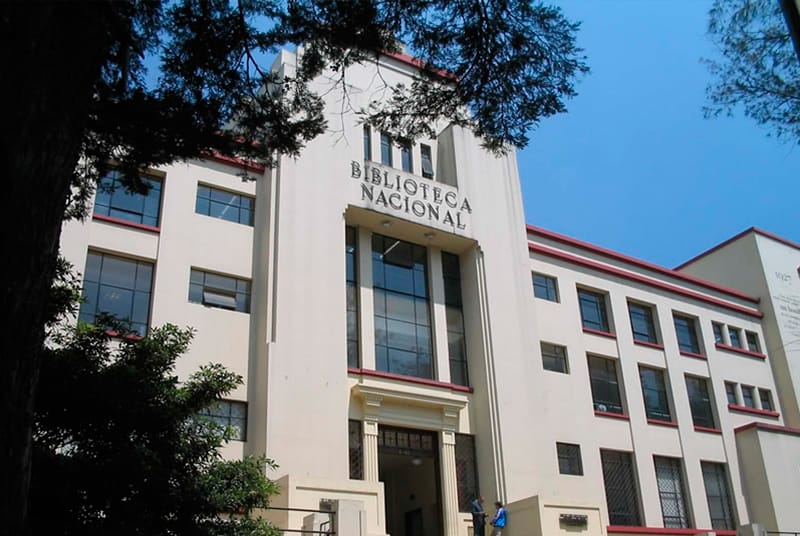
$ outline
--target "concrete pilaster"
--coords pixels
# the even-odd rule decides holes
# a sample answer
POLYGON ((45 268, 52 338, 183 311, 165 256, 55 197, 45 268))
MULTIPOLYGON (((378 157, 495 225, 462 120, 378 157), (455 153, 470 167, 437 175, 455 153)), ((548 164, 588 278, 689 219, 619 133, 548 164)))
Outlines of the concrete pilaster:
POLYGON ((440 461, 444 511, 444 532, 445 536, 459 536, 459 516, 455 450, 455 433, 452 431, 442 431, 440 436, 441 444, 440 461))

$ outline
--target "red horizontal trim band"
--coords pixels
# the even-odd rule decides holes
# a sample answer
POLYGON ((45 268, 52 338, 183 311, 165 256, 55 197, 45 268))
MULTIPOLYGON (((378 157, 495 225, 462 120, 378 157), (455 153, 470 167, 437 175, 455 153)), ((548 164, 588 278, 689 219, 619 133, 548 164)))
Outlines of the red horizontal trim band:
POLYGON ((800 428, 794 428, 773 424, 757 422, 752 422, 733 429, 736 434, 753 428, 763 430, 800 436, 800 428))
POLYGON ((615 333, 584 327, 582 332, 597 335, 609 338, 616 339, 616 335, 615 333))
POLYGON ((442 78, 455 81, 458 79, 456 75, 448 71, 428 65, 421 59, 402 53, 383 51, 382 54, 388 57, 396 60, 407 65, 409 65, 438 76, 442 78))
POLYGON ((707 360, 707 356, 706 355, 693 352, 685 351, 679 351, 680 355, 698 359, 707 360))
POLYGON ((605 248, 544 229, 528 225, 526 227, 528 232, 559 242, 591 251, 598 254, 679 279, 713 290, 755 303, 759 303, 759 298, 732 288, 722 286, 710 281, 670 269, 613 251, 605 248))
POLYGON ((118 218, 97 214, 93 214, 92 219, 120 225, 150 232, 160 233, 160 227, 141 224, 118 218))
POLYGON ((203 159, 214 161, 242 169, 248 171, 252 171, 262 173, 266 170, 266 166, 257 162, 235 157, 224 155, 215 151, 216 152, 209 153, 203 156, 203 159))
POLYGON ((649 341, 643 341, 635 339, 633 340, 634 344, 661 350, 664 350, 664 346, 662 344, 647 342, 649 341))
POLYGON ((754 352, 746 349, 728 345, 721 343, 715 343, 715 347, 718 349, 751 357, 762 359, 766 359, 766 355, 762 353, 758 352, 754 352))
POLYGON ((675 270, 679 270, 716 251, 723 248, 733 242, 752 232, 753 233, 761 235, 779 242, 790 247, 800 250, 800 244, 796 243, 764 230, 754 227, 750 227, 715 246, 686 261, 675 268, 675 270))
POLYGON ((670 284, 656 280, 631 272, 626 271, 588 259, 580 257, 536 244, 529 244, 529 251, 550 256, 575 264, 587 267, 612 275, 687 297, 754 317, 763 318, 763 313, 757 310, 727 302, 670 284))
POLYGON ((595 415, 605 417, 610 417, 623 420, 629 420, 629 415, 622 413, 622 414, 605 411, 595 410, 595 415))
POLYGON ((703 529, 687 529, 673 528, 651 527, 625 526, 620 526, 610 525, 606 527, 608 533, 630 534, 649 534, 672 535, 692 535, 712 532, 719 536, 736 536, 736 530, 703 529))
POLYGON ((348 372, 350 373, 379 378, 406 382, 441 388, 446 388, 450 390, 471 393, 475 391, 472 387, 426 379, 379 371, 358 368, 348 367, 348 372))
POLYGON ((700 426, 695 425, 694 428, 695 431, 708 433, 721 434, 722 430, 721 429, 708 427, 700 426))
POLYGON ((648 417, 647 422, 649 424, 664 426, 677 428, 678 424, 675 422, 671 421, 667 421, 656 419, 649 419, 648 417))
POLYGON ((729 410, 740 412, 753 414, 761 416, 776 418, 780 417, 779 413, 774 411, 755 408, 733 404, 728 404, 729 410))

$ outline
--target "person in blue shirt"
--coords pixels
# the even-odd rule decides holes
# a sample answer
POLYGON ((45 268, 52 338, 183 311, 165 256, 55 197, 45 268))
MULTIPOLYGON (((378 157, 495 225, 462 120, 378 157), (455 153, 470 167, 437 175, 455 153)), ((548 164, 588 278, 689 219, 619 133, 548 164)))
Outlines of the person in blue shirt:
POLYGON ((486 513, 483 507, 483 497, 476 497, 471 503, 471 511, 473 522, 473 532, 474 536, 485 536, 486 513))
POLYGON ((507 518, 506 511, 501 502, 498 501, 494 503, 495 505, 496 511, 490 523, 493 527, 493 532, 492 530, 491 536, 501 536, 504 528, 506 526, 507 518))

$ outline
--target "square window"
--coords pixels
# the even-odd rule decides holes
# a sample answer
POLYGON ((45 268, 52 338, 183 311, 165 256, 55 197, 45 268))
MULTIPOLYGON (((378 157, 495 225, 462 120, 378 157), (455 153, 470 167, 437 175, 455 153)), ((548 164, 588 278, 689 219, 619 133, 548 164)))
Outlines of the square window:
POLYGON ((770 390, 759 388, 758 391, 761 405, 761 409, 768 411, 774 411, 774 407, 770 390))
POLYGON ((737 388, 737 384, 730 382, 725 382, 725 385, 727 400, 729 404, 738 405, 737 388))
POLYGON ((616 366, 616 362, 612 359, 608 359, 595 356, 588 356, 590 382, 593 400, 594 410, 620 414, 624 413, 621 401, 620 389, 616 366))
POLYGON ((653 311, 652 307, 638 303, 632 302, 628 302, 629 313, 634 340, 652 343, 658 343, 657 338, 653 311))
POLYGON ((568 373, 567 355, 567 351, 566 347, 545 342, 540 343, 544 370, 548 370, 563 373, 568 373))
POLYGON ((580 446, 576 444, 562 443, 556 442, 559 473, 561 474, 582 476, 583 474, 580 446))
POLYGON ((535 297, 549 301, 555 302, 559 302, 557 284, 556 278, 537 273, 533 273, 532 275, 535 297))
POLYGON ((667 392, 665 379, 663 370, 647 367, 640 366, 639 370, 647 418, 662 421, 672 421, 667 392))
POLYGON ((713 321, 712 326, 715 342, 719 344, 724 344, 723 325, 713 321))
POLYGON ((226 400, 219 400, 208 408, 200 411, 200 415, 205 418, 209 419, 226 428, 230 435, 229 439, 241 441, 245 441, 247 433, 247 406, 246 402, 226 400))
POLYGON ((249 226, 253 226, 254 206, 254 198, 245 195, 227 191, 210 186, 198 184, 195 213, 249 226))
POLYGON ((731 327, 733 326, 728 326, 728 333, 730 344, 732 347, 742 348, 741 331, 739 328, 731 327))
POLYGON ((742 401, 742 405, 749 408, 755 408, 754 391, 753 386, 741 385, 742 401))
POLYGON ((609 332, 609 326, 605 295, 603 294, 583 289, 578 289, 578 293, 580 309, 583 327, 605 332, 609 332))
POLYGON ((250 281, 229 276, 225 276, 193 268, 190 270, 189 301, 195 303, 200 303, 207 306, 249 313, 250 309, 250 281))
POLYGON ((749 350, 753 352, 761 352, 758 334, 754 332, 746 331, 746 339, 749 350))
POLYGON ((673 318, 680 351, 698 354, 701 353, 697 331, 697 324, 695 318, 677 314, 673 314, 673 318))

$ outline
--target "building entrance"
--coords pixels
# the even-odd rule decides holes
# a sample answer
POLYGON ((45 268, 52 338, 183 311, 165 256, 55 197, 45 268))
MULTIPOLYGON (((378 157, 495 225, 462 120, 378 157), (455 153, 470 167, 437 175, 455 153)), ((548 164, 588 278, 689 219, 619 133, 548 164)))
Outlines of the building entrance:
POLYGON ((385 495, 387 533, 391 536, 442 536, 443 532, 439 452, 437 435, 433 432, 384 426, 380 425, 378 436, 378 450, 379 480, 384 483, 385 495))

